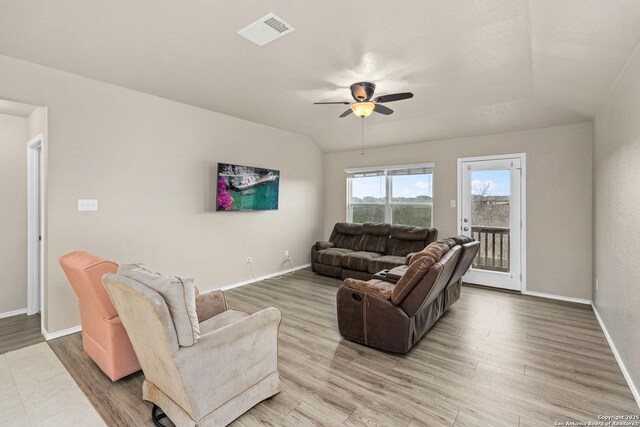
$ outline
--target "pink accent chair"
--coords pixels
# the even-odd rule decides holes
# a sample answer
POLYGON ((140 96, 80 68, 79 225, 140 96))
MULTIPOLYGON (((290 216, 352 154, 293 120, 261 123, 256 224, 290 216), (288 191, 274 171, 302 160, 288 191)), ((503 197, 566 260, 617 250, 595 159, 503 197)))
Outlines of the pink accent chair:
POLYGON ((113 382, 141 369, 139 362, 134 352, 133 347, 107 292, 102 283, 102 276, 108 273, 117 273, 118 265, 114 262, 108 261, 83 251, 78 251, 62 256, 59 261, 78 298, 81 316, 83 348, 90 357, 113 382))

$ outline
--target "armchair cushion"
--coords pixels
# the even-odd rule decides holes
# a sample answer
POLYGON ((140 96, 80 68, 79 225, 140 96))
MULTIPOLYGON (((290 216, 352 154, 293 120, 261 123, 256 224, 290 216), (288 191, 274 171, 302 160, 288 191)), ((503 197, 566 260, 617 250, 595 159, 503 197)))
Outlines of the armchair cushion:
POLYGON ((404 299, 426 274, 430 267, 442 257, 450 248, 447 244, 440 242, 433 242, 422 251, 412 257, 410 264, 407 270, 396 284, 393 290, 391 298, 391 302, 396 305, 400 304, 404 299))
POLYGON ((374 279, 367 281, 358 280, 358 279, 347 278, 344 282, 348 288, 360 291, 370 296, 383 300, 390 300, 394 286, 394 284, 385 281, 374 279))
MULTIPOLYGON (((217 289, 213 291, 196 295, 196 309, 198 318, 198 322, 202 322, 227 310, 226 300, 223 293, 217 289)), ((201 334, 206 333, 201 330, 201 334)))
POLYGON ((316 251, 318 251, 335 247, 335 245, 333 242, 321 241, 317 241, 315 247, 316 251))
POLYGON ((195 287, 192 279, 184 279, 177 277, 170 277, 157 273, 152 272, 148 267, 142 264, 128 264, 119 266, 118 273, 130 279, 135 280, 145 285, 159 293, 165 301, 167 305, 176 330, 179 346, 193 346, 197 341, 200 335, 198 317, 196 309, 195 287))

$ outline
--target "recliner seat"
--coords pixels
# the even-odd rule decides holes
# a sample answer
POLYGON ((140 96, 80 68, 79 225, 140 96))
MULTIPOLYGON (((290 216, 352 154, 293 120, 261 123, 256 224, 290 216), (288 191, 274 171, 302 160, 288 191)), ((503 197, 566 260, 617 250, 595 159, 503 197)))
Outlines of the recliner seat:
MULTIPOLYGON (((281 316, 278 308, 270 307, 251 314, 229 309, 222 291, 212 291, 196 296, 190 280, 160 275, 138 264, 119 267, 117 274, 105 274, 102 280, 126 329, 145 376, 142 397, 160 408, 176 426, 211 427, 227 425, 259 402, 280 392, 280 379, 277 364, 277 339, 281 316)), ((156 416, 155 406, 151 413, 156 416)))
POLYGON ((390 272, 375 275, 385 280, 375 279, 364 281, 350 278, 346 279, 344 285, 338 290, 336 298, 339 332, 345 338, 369 346, 391 352, 406 353, 413 347, 460 296, 461 278, 469 269, 479 249, 479 243, 465 236, 459 236, 454 238, 444 239, 433 243, 411 257, 408 266, 398 267, 390 272), (398 277, 397 283, 391 279, 398 277))

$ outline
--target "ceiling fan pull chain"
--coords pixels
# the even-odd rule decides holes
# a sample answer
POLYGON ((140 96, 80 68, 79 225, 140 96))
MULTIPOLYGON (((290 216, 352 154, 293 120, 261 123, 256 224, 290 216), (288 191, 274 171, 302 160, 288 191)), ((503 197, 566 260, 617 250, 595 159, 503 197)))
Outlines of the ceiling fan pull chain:
POLYGON ((364 116, 361 117, 362 125, 362 143, 361 156, 364 156, 365 152, 364 154, 364 116))

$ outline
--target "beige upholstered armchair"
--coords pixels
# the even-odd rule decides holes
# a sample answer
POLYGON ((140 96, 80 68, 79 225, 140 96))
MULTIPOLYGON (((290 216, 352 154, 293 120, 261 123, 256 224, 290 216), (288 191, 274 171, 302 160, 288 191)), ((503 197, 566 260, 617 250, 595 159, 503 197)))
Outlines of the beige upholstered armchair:
POLYGON ((277 368, 277 337, 281 316, 277 308, 271 307, 251 315, 228 309, 222 292, 214 291, 195 296, 192 289, 193 283, 185 279, 162 276, 138 266, 121 266, 117 274, 106 274, 103 281, 126 329, 145 376, 143 387, 143 399, 154 403, 153 414, 155 424, 159 417, 158 406, 176 426, 225 426, 261 401, 279 392, 280 380, 277 368))

